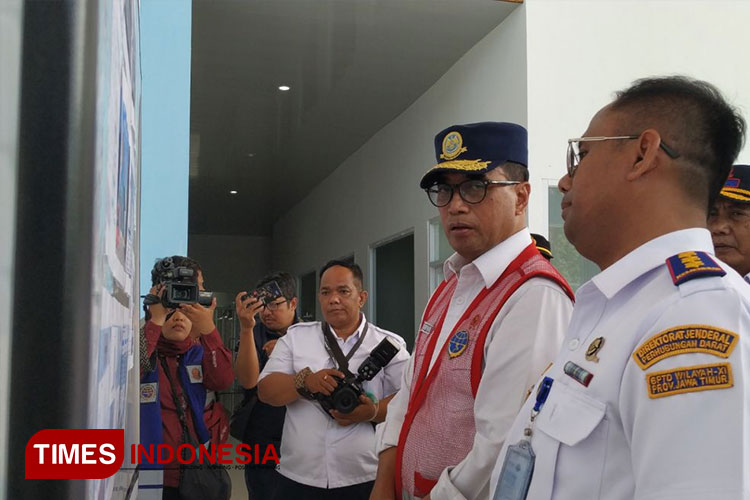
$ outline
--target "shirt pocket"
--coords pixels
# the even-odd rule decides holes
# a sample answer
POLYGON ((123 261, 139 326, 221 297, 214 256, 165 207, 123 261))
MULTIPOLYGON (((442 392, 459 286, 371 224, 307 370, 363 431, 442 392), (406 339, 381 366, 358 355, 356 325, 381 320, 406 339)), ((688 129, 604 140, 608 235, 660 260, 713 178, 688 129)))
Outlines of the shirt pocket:
POLYGON ((554 482, 568 485, 575 490, 569 498, 588 499, 596 499, 601 497, 601 485, 607 448, 609 422, 606 416, 606 404, 582 392, 558 382, 554 384, 543 409, 537 417, 535 423, 535 430, 543 433, 560 443, 554 468, 554 482), (570 481, 574 477, 579 477, 585 469, 586 481, 570 481))
POLYGON ((449 362, 449 367, 445 368, 446 372, 446 377, 441 385, 436 383, 436 392, 440 393, 438 399, 444 401, 448 412, 455 414, 463 415, 467 418, 474 419, 474 411, 475 399, 471 389, 471 366, 451 366, 449 362))

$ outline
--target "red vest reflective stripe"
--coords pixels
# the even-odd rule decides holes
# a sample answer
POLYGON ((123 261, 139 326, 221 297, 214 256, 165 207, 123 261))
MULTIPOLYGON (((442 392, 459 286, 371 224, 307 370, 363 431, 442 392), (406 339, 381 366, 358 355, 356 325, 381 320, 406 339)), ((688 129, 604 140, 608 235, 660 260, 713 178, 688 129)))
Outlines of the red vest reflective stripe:
POLYGON ((511 263, 491 287, 482 290, 459 319, 445 343, 431 371, 429 365, 452 297, 457 285, 457 278, 453 276, 435 291, 426 309, 416 342, 413 356, 414 368, 409 403, 399 439, 396 462, 396 486, 397 498, 402 498, 402 492, 414 497, 421 497, 428 494, 445 468, 457 464, 466 457, 473 444, 475 426, 473 409, 475 396, 481 379, 485 339, 497 314, 508 299, 524 282, 534 277, 545 277, 557 283, 572 299, 573 293, 566 281, 531 244, 511 263))

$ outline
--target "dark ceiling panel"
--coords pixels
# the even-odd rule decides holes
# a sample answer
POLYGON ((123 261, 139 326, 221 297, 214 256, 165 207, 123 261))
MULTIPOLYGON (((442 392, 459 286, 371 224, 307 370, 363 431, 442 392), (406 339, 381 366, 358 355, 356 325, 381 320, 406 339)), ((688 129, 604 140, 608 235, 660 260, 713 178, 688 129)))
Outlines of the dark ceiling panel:
POLYGON ((275 220, 304 197, 347 158, 432 86, 454 63, 516 8, 514 4, 487 0, 233 0, 193 0, 191 115, 191 166, 189 232, 193 234, 236 234, 268 236, 275 220), (277 90, 282 83, 292 87, 287 93, 277 90))

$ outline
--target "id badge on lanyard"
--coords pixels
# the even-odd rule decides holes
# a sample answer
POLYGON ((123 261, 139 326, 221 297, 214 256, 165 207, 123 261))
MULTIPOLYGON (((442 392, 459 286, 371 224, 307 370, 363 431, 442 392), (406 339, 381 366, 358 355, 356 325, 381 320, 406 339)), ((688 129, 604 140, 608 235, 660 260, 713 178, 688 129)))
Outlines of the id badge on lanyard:
POLYGON ((533 422, 547 399, 553 382, 551 378, 545 377, 537 390, 536 401, 531 413, 530 422, 524 430, 524 437, 517 443, 508 447, 495 492, 493 500, 525 500, 527 496, 533 474, 536 456, 531 445, 531 438, 533 431, 533 422))

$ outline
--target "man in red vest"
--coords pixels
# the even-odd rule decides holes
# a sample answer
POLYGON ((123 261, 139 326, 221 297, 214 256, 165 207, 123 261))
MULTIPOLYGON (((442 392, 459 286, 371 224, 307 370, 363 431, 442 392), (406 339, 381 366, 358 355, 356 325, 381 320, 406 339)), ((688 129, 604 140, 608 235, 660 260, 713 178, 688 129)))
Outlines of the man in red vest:
POLYGON ((531 388, 559 350, 572 310, 573 293, 565 280, 538 251, 525 224, 530 191, 527 163, 527 133, 523 127, 510 123, 486 122, 448 127, 435 137, 437 163, 422 179, 420 184, 440 213, 442 225, 455 252, 444 264, 445 280, 436 288, 423 314, 412 359, 404 374, 401 389, 390 403, 386 423, 380 431, 378 473, 371 500, 417 498, 452 499, 486 498, 493 465, 510 427, 531 388))

